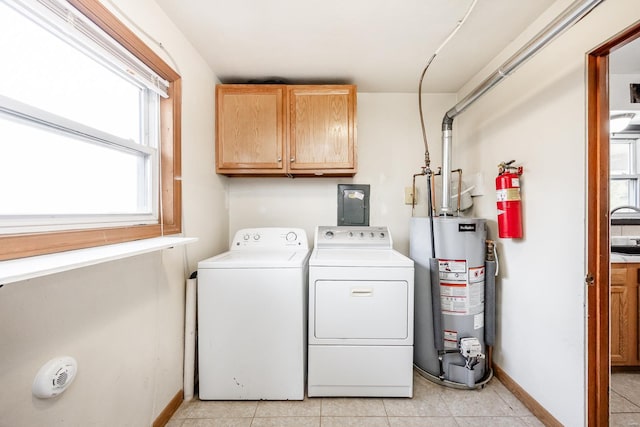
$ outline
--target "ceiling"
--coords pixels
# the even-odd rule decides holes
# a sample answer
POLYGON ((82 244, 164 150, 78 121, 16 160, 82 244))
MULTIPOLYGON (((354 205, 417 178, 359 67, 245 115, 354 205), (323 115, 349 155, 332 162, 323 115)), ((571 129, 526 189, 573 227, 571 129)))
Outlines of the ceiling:
MULTIPOLYGON (((205 59, 217 77, 224 83, 238 83, 253 80, 283 80, 289 83, 356 83, 360 92, 417 92, 420 75, 428 59, 446 38, 466 12, 472 0, 294 0, 156 0, 205 59)), ((520 34, 552 4, 555 0, 516 1, 510 0, 479 0, 465 23, 440 53, 431 66, 423 85, 423 92, 456 92, 520 34)))

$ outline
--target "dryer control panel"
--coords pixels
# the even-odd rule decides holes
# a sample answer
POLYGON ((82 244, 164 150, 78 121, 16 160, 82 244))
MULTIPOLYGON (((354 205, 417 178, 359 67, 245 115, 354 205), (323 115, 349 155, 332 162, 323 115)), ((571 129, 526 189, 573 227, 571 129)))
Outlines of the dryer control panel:
POLYGON ((237 231, 232 242, 230 250, 261 249, 261 250, 270 249, 285 249, 298 248, 305 250, 309 249, 308 239, 306 233, 303 229, 295 228, 265 227, 261 228, 248 228, 237 231))
POLYGON ((388 227, 384 226, 318 226, 316 230, 315 239, 315 248, 351 248, 355 247, 359 248, 392 249, 392 239, 388 227))

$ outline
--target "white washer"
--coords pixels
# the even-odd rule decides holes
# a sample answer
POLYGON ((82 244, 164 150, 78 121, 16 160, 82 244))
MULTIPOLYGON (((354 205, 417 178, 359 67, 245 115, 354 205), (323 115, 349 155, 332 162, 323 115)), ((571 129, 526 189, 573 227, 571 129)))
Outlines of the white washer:
POLYGON ((414 262, 393 249, 391 236, 387 227, 343 227, 321 226, 316 229, 314 249, 309 260, 309 323, 308 396, 364 396, 411 397, 413 393, 413 324, 414 302, 414 262))
POLYGON ((236 233, 229 251, 198 263, 198 317, 199 399, 204 400, 303 400, 304 388, 306 361, 306 320, 309 244, 304 230, 292 228, 257 228, 240 230, 236 233))

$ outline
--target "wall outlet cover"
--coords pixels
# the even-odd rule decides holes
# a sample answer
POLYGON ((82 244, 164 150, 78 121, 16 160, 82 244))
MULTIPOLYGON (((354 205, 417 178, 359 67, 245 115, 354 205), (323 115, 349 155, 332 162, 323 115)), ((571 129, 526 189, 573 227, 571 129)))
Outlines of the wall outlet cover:
POLYGON ((404 203, 408 205, 417 204, 418 202, 417 191, 417 187, 416 189, 416 193, 414 197, 413 191, 413 187, 405 187, 404 192, 404 203))

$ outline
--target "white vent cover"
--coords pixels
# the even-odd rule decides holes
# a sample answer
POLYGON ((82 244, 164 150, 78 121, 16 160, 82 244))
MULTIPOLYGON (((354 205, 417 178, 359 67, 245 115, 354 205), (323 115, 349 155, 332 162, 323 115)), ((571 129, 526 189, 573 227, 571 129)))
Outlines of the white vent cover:
POLYGON ((73 357, 67 356, 63 356, 52 359, 42 366, 36 375, 32 387, 32 392, 34 396, 44 399, 54 397, 63 392, 74 380, 77 370, 77 362, 73 357))

